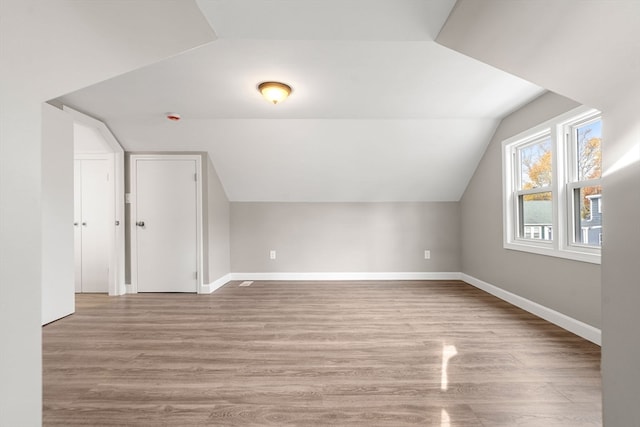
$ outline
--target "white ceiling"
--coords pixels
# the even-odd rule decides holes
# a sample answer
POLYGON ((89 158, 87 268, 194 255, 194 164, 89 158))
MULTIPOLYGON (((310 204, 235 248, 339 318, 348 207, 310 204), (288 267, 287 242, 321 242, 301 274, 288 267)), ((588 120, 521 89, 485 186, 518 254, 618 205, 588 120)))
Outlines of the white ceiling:
POLYGON ((585 104, 602 109, 616 104, 619 97, 624 96, 635 86, 640 75, 640 0, 595 1, 573 0, 521 0, 517 2, 500 0, 459 0, 445 27, 439 35, 437 41, 458 51, 534 82, 585 104))
POLYGON ((543 93, 544 89, 432 42, 453 7, 453 0, 297 1, 289 0, 201 0, 197 2, 218 36, 216 41, 183 54, 62 97, 63 103, 105 120, 127 151, 208 151, 231 201, 452 201, 459 200, 500 118, 543 93), (289 99, 275 107, 262 99, 256 89, 258 82, 275 79, 290 84, 295 90, 289 99), (162 115, 169 111, 177 111, 184 117, 179 123, 168 122, 162 115))

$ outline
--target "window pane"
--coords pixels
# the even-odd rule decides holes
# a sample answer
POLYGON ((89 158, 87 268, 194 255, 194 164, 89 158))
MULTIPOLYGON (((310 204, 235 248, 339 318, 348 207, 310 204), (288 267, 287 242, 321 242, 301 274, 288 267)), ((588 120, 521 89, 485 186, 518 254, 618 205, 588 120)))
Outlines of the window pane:
POLYGON ((545 137, 518 149, 518 157, 520 173, 520 190, 550 186, 552 182, 552 161, 551 140, 549 136, 545 137))
POLYGON ((552 240, 552 217, 553 213, 552 196, 552 192, 543 192, 539 193, 519 196, 520 226, 519 237, 538 240, 552 240))
POLYGON ((601 186, 591 186, 574 189, 575 231, 575 243, 594 246, 601 246, 602 232, 601 186))
POLYGON ((582 125, 575 128, 576 136, 576 140, 578 145, 577 153, 578 157, 577 162, 578 166, 577 170, 578 174, 578 180, 596 179, 601 177, 601 149, 602 127, 602 121, 598 120, 593 122, 582 125))

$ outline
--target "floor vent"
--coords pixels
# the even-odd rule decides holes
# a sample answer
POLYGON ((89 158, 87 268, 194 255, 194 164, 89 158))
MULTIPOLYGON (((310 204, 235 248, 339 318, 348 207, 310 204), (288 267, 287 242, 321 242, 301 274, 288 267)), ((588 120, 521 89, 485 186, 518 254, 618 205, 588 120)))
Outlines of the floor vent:
POLYGON ((238 286, 242 287, 246 287, 250 286, 253 282, 254 281, 245 281, 243 282, 238 286))

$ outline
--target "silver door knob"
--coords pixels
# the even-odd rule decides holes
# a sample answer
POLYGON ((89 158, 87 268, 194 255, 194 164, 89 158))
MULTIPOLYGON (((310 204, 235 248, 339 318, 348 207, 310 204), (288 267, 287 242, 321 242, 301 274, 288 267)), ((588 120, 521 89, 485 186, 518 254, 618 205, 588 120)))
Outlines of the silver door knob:
POLYGON ((140 227, 144 227, 145 225, 144 221, 139 221, 135 223, 137 224, 136 225, 140 227))
POLYGON ((87 226, 87 223, 86 222, 82 222, 82 226, 87 226))
POLYGON ((78 226, 80 224, 78 222, 74 222, 73 224, 74 226, 78 226))

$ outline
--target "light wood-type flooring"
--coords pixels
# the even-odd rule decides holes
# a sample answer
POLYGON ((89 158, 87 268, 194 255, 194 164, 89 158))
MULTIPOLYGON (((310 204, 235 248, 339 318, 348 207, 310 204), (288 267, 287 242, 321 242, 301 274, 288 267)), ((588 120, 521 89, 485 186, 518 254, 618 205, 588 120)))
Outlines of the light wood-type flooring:
POLYGON ((443 427, 464 426, 601 426, 600 347, 459 281, 320 282, 270 282, 240 287, 233 281, 211 295, 177 294, 144 294, 110 297, 103 295, 77 295, 77 313, 43 327, 44 403, 44 426, 431 426, 443 427))

